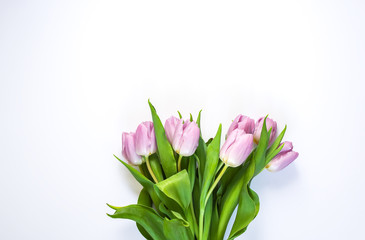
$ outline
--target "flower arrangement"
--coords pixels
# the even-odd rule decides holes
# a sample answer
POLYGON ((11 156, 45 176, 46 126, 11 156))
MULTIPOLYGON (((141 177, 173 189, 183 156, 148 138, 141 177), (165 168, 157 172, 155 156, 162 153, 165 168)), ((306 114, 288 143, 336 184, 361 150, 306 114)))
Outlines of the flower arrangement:
POLYGON ((282 142, 287 126, 277 136, 277 125, 275 121, 267 117, 260 118, 257 122, 246 116, 240 115, 235 118, 228 130, 225 141, 221 148, 221 124, 215 136, 206 142, 202 138, 200 128, 201 110, 195 122, 192 116, 187 120, 183 120, 179 112, 180 118, 172 116, 163 125, 153 105, 149 102, 153 122, 144 122, 139 125, 135 133, 122 133, 122 155, 126 163, 115 156, 130 172, 143 187, 139 195, 138 203, 123 207, 116 207, 108 204, 115 212, 109 216, 113 218, 123 218, 135 221, 140 232, 146 239, 165 240, 177 239, 186 240, 223 240, 228 223, 236 206, 237 213, 231 230, 228 239, 234 239, 245 232, 249 224, 258 214, 260 204, 258 195, 250 187, 252 180, 265 168, 270 171, 278 171, 286 167, 298 157, 298 153, 293 151, 293 146, 291 142, 282 142), (132 166, 139 166, 139 170, 132 166))

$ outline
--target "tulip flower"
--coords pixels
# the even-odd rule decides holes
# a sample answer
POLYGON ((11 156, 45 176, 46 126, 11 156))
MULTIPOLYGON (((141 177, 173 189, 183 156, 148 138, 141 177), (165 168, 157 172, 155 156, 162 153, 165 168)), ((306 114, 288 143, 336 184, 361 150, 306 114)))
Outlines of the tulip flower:
POLYGON ((244 130, 245 133, 249 134, 253 134, 253 133, 255 129, 255 121, 252 119, 246 116, 239 114, 234 120, 230 126, 226 136, 227 137, 233 130, 238 129, 244 130))
POLYGON ((177 125, 183 124, 183 120, 175 117, 173 116, 170 117, 170 118, 165 121, 165 123, 164 127, 166 136, 169 142, 172 144, 174 137, 175 132, 177 125))
MULTIPOLYGON (((277 123, 273 120, 269 118, 266 118, 266 127, 268 132, 272 127, 271 135, 270 133, 269 143, 268 146, 270 146, 274 141, 276 137, 277 129, 277 123)), ((261 133, 265 117, 261 117, 256 123, 254 134, 254 141, 257 145, 258 144, 261 136, 261 133)))
POLYGON ((134 165, 141 165, 143 162, 141 156, 136 153, 135 142, 135 134, 133 133, 125 133, 125 131, 122 135, 122 154, 125 160, 131 164, 134 165))
POLYGON ((247 158, 253 149, 253 135, 245 133, 245 131, 240 129, 234 129, 228 136, 220 151, 220 159, 227 165, 231 167, 236 167, 242 164, 247 158))
POLYGON ((172 146, 175 152, 179 154, 178 165, 178 171, 182 170, 181 169, 181 160, 183 156, 189 156, 193 155, 197 147, 198 147, 200 134, 200 130, 198 126, 195 122, 187 120, 184 123, 182 119, 177 118, 173 116, 166 120, 164 128, 168 140, 172 146))
POLYGON ((179 155, 184 156, 189 156, 193 155, 195 151, 198 146, 200 134, 200 130, 197 124, 188 120, 184 122, 180 119, 175 118, 177 117, 172 117, 167 119, 165 123, 165 129, 166 135, 173 148, 179 155))
POLYGON ((135 135, 135 143, 136 153, 139 155, 147 157, 156 152, 156 140, 155 136, 153 123, 149 121, 140 124, 137 128, 135 135))
POLYGON ((279 171, 286 167, 291 163, 298 157, 299 153, 291 150, 294 148, 291 142, 283 142, 284 145, 280 152, 274 157, 266 167, 268 171, 274 172, 279 171))

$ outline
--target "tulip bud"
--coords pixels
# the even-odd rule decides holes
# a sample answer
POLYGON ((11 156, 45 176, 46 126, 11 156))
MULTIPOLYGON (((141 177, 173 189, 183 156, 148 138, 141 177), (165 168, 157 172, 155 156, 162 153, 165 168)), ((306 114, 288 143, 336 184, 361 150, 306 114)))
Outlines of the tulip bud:
POLYGON ((143 163, 141 156, 136 153, 135 144, 135 134, 133 133, 123 133, 122 136, 122 154, 125 160, 127 160, 130 164, 135 165, 139 165, 143 163))
POLYGON ((136 153, 139 155, 147 157, 156 152, 156 140, 155 136, 153 123, 149 121, 140 124, 137 128, 135 135, 135 141, 136 153))
POLYGON ((246 134, 244 130, 238 129, 234 129, 228 136, 220 151, 220 159, 226 164, 231 167, 236 167, 242 164, 247 158, 253 149, 253 134, 246 134))
POLYGON ((172 117, 167 119, 165 123, 165 130, 167 138, 171 144, 173 148, 179 155, 184 156, 189 156, 193 155, 199 143, 200 130, 198 126, 195 122, 191 122, 187 120, 183 123, 182 119, 177 119, 176 117, 172 117))
MULTIPOLYGON (((268 146, 270 146, 274 141, 276 137, 277 129, 277 123, 273 120, 269 118, 266 118, 266 125, 267 131, 269 131, 271 127, 272 129, 269 139, 269 142, 268 146)), ((265 117, 261 117, 256 123, 254 134, 254 141, 257 145, 258 144, 261 136, 261 133, 265 117)))
POLYGON ((226 136, 227 137, 233 130, 238 129, 244 130, 245 133, 249 134, 253 134, 253 133, 255 129, 255 121, 252 119, 246 116, 239 114, 234 120, 230 126, 226 136))
POLYGON ((281 170, 287 166, 297 158, 299 154, 298 152, 292 151, 293 147, 292 143, 290 142, 283 142, 284 145, 280 152, 274 157, 266 167, 267 169, 268 170, 272 172, 280 171, 281 170))

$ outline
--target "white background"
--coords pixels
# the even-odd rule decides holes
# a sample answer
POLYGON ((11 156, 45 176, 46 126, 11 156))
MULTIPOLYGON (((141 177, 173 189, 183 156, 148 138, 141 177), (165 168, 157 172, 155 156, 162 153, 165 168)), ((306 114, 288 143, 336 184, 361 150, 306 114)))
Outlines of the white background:
POLYGON ((0 1, 0 239, 142 239, 132 221, 107 218, 105 212, 112 213, 105 203, 121 206, 135 203, 141 188, 112 154, 120 155, 122 131, 134 131, 140 122, 151 119, 147 99, 151 99, 163 121, 179 109, 186 118, 191 111, 195 117, 202 108, 203 135, 206 140, 214 134, 220 122, 224 125, 223 132, 227 131, 230 122, 239 112, 256 118, 268 114, 278 121, 280 128, 288 124, 286 139, 293 141, 295 150, 300 153, 299 158, 282 172, 273 174, 265 171, 254 180, 253 187, 261 198, 261 208, 258 216, 240 239, 255 240, 272 240, 363 239, 364 207, 364 121, 365 7, 365 1, 278 1, 41 1, 0 1))

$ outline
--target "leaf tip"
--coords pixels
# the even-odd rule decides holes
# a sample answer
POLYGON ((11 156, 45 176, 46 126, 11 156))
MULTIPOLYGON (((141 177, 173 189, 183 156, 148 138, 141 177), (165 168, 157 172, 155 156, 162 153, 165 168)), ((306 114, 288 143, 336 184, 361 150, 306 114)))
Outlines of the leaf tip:
POLYGON ((182 119, 182 113, 181 115, 180 111, 177 111, 180 119, 182 119))
POLYGON ((105 204, 112 209, 117 210, 121 208, 119 207, 118 207, 111 205, 107 203, 105 204))

